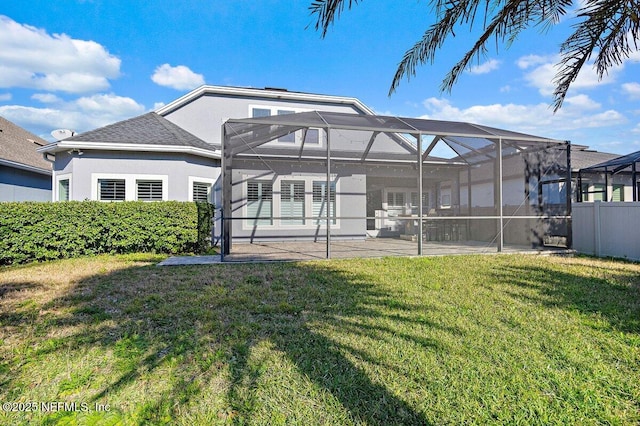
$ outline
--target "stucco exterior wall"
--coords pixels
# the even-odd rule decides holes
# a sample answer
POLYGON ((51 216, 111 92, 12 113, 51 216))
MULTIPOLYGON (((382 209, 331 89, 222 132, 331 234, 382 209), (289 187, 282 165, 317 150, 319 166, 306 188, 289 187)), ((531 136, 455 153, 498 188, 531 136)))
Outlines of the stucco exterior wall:
MULTIPOLYGON (((238 161, 234 163, 232 198, 231 202, 235 220, 232 224, 233 240, 240 241, 324 240, 326 236, 326 223, 323 219, 319 225, 315 220, 307 219, 304 224, 292 225, 282 224, 279 218, 273 219, 272 224, 262 224, 254 225, 251 220, 240 219, 247 216, 247 181, 254 179, 273 182, 273 216, 280 217, 280 182, 284 180, 305 181, 305 217, 312 217, 312 185, 314 181, 326 182, 326 166, 319 163, 305 164, 304 171, 294 171, 290 162, 269 162, 270 169, 266 169, 263 164, 252 161, 238 161)), ((332 174, 332 181, 336 183, 336 216, 365 216, 366 208, 366 176, 362 166, 341 167, 336 165, 332 174)), ((331 225, 331 237, 346 239, 361 239, 366 237, 366 219, 338 219, 336 224, 331 225)))
MULTIPOLYGON (((163 116, 164 118, 185 129, 206 142, 221 146, 221 133, 222 125, 229 119, 247 118, 252 116, 252 108, 269 108, 275 113, 279 109, 288 111, 301 112, 319 110, 333 112, 356 114, 363 114, 364 112, 349 104, 309 102, 280 99, 238 96, 206 94, 179 108, 163 116)), ((333 150, 363 151, 369 142, 370 132, 364 132, 341 130, 333 130, 331 136, 331 145, 333 150)), ((401 146, 387 136, 380 134, 372 147, 370 152, 406 153, 407 149, 401 146)), ((277 146, 278 141, 265 144, 265 146, 277 146)), ((322 150, 326 149, 323 142, 316 148, 322 150)), ((305 149, 314 149, 307 144, 305 149)), ((324 138, 323 131, 319 137, 324 138)))
POLYGON ((0 202, 33 201, 51 201, 52 197, 51 184, 51 176, 11 167, 0 165, 0 202))
POLYGON ((201 178, 214 184, 218 180, 220 173, 219 161, 212 159, 183 154, 116 151, 96 151, 84 150, 81 156, 76 153, 70 154, 63 152, 56 154, 56 166, 54 172, 54 182, 64 178, 70 178, 70 200, 97 200, 97 178, 119 178, 132 179, 157 178, 163 177, 167 183, 167 200, 180 201, 189 201, 191 190, 189 178, 201 178))

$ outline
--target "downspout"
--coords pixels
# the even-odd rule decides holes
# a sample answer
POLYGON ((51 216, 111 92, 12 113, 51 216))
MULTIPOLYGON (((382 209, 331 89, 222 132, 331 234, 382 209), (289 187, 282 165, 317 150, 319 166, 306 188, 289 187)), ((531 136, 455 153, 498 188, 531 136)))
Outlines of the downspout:
POLYGON ((55 184, 56 180, 55 160, 55 154, 50 155, 53 155, 53 160, 48 157, 50 154, 48 153, 43 153, 42 155, 44 160, 52 164, 52 180, 51 182, 52 186, 51 197, 51 201, 54 202, 56 201, 57 189, 55 184))

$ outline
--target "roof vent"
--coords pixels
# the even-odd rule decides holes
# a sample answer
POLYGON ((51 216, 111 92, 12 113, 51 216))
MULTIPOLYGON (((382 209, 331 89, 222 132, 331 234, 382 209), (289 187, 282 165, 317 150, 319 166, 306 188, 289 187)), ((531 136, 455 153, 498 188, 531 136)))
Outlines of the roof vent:
POLYGON ((264 90, 279 91, 284 92, 288 92, 288 89, 284 88, 270 87, 265 87, 264 90))

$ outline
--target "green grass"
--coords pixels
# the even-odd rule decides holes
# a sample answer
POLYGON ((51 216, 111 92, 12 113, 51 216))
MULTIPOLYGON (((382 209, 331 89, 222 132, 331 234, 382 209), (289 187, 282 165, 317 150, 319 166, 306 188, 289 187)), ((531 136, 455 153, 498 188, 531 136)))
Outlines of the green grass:
POLYGON ((69 260, 0 269, 0 401, 85 403, 89 409, 20 413, 0 412, 0 424, 224 424, 377 425, 400 424, 640 424, 640 264, 591 259, 529 256, 471 256, 424 258, 397 258, 269 264, 156 267, 159 256, 131 255, 69 260), (95 404, 108 405, 110 410, 95 411, 95 404))

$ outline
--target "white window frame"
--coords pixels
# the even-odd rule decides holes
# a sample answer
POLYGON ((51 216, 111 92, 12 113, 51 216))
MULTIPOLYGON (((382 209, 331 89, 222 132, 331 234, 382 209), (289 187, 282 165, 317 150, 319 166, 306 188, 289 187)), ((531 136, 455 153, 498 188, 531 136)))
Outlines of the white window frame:
POLYGON ((256 176, 256 177, 245 179, 245 183, 243 185, 243 199, 247 201, 243 203, 243 217, 249 217, 249 207, 248 186, 249 182, 257 182, 270 183, 272 184, 271 199, 271 217, 269 219, 271 223, 254 223, 254 221, 258 221, 262 219, 246 219, 242 220, 243 229, 247 230, 256 228, 267 229, 271 229, 276 227, 279 221, 273 218, 279 216, 276 213, 276 204, 278 204, 278 211, 279 209, 279 199, 276 195, 276 183, 272 180, 266 177, 262 178, 256 176))
POLYGON ((382 209, 385 210, 390 218, 396 217, 398 215, 389 215, 389 211, 396 212, 401 208, 402 210, 401 215, 406 215, 408 210, 410 212, 410 206, 411 192, 415 192, 415 190, 405 188, 393 187, 386 187, 383 192, 383 202, 382 209), (401 206, 390 206, 388 202, 389 194, 393 193, 404 193, 404 204, 401 206))
MULTIPOLYGON (((410 210, 412 215, 418 215, 419 205, 418 193, 417 189, 410 191, 409 195, 409 199, 408 201, 410 210), (418 203, 414 204, 414 195, 418 203), (415 209, 415 214, 414 212, 415 209)), ((426 215, 430 208, 430 199, 431 197, 429 191, 423 191, 422 195, 423 205, 423 215, 426 215), (426 203, 424 203, 425 199, 426 195, 426 203)))
MULTIPOLYGON (((338 189, 337 184, 333 178, 329 183, 333 183, 335 187, 334 202, 331 206, 332 206, 331 213, 335 212, 335 216, 339 216, 338 212, 340 211, 338 207, 338 201, 337 203, 339 193, 338 189)), ((326 184, 326 179, 313 179, 311 183, 311 213, 313 217, 315 214, 313 207, 313 184, 317 182, 322 184, 326 184)), ((321 225, 326 227, 326 215, 312 220, 312 225, 317 226, 321 225)), ((338 225, 336 217, 330 223, 331 227, 334 227, 338 225)), ((326 185, 323 189, 322 195, 323 199, 326 198, 326 185)))
POLYGON ((282 209, 283 204, 282 197, 282 184, 285 183, 295 184, 296 183, 302 183, 303 185, 302 217, 299 219, 279 219, 281 227, 296 227, 305 226, 307 221, 304 217, 306 217, 307 213, 307 194, 308 190, 307 181, 303 179, 295 179, 295 177, 288 178, 283 176, 279 181, 278 188, 278 201, 280 212, 280 216, 283 216, 282 209), (291 223, 299 220, 300 223, 291 223))
MULTIPOLYGON (((294 230, 301 230, 322 229, 326 228, 326 221, 321 218, 319 225, 316 220, 310 219, 304 220, 304 224, 283 224, 281 219, 275 219, 282 216, 281 211, 281 181, 305 181, 305 217, 312 217, 313 207, 313 181, 320 181, 326 182, 326 174, 309 175, 305 174, 297 174, 279 175, 275 177, 272 175, 262 175, 242 174, 242 200, 248 200, 247 182, 251 180, 256 180, 271 181, 273 185, 272 214, 274 218, 271 225, 265 224, 255 225, 261 229, 269 229, 280 228, 294 230)), ((337 178, 337 174, 331 174, 331 182, 335 182, 336 190, 336 197, 335 206, 336 216, 340 217, 341 207, 341 180, 337 178)), ((242 230, 254 230, 254 226, 249 220, 241 220, 242 226, 242 230)), ((340 229, 341 225, 341 220, 337 218, 330 225, 332 229, 340 229)), ((242 217, 249 217, 246 201, 242 207, 242 217)))
POLYGON ((150 199, 140 200, 139 197, 139 186, 138 188, 139 183, 144 182, 153 182, 155 183, 160 182, 162 191, 164 192, 165 183, 162 180, 158 179, 139 179, 139 178, 135 180, 135 184, 136 200, 140 201, 151 202, 164 201, 163 196, 162 198, 162 193, 160 194, 161 198, 159 200, 157 199, 150 199))
MULTIPOLYGON (((98 181, 102 179, 125 179, 125 201, 136 201, 136 182, 139 180, 157 180, 162 181, 162 201, 168 201, 168 175, 146 174, 128 174, 106 173, 91 173, 91 200, 99 200, 99 194, 98 181)), ((106 200, 104 202, 112 202, 106 200)))
MULTIPOLYGON (((279 111, 290 111, 293 113, 297 113, 313 111, 312 109, 299 108, 280 105, 266 104, 263 105, 259 104, 250 104, 248 107, 248 117, 253 117, 253 110, 255 109, 270 110, 270 116, 277 116, 279 111)), ((302 146, 302 134, 305 133, 301 130, 299 130, 294 133, 294 142, 286 141, 281 141, 278 139, 268 142, 264 145, 274 146, 272 145, 298 147, 302 146)), ((305 146, 310 146, 319 148, 324 146, 324 139, 322 129, 320 128, 310 128, 310 130, 318 130, 318 143, 305 142, 305 146)))
POLYGON ((69 201, 73 200, 72 195, 72 186, 73 182, 72 175, 71 173, 66 173, 64 174, 56 175, 54 192, 54 200, 57 201, 62 201, 58 198, 60 197, 59 190, 60 181, 67 180, 69 181, 69 188, 68 193, 69 197, 69 201))
POLYGON ((198 176, 188 176, 188 201, 193 203, 193 193, 194 183, 198 182, 199 183, 204 183, 210 185, 209 203, 213 203, 214 192, 215 182, 216 184, 216 179, 200 177, 198 176))

